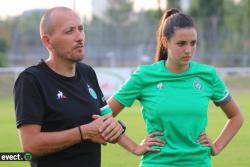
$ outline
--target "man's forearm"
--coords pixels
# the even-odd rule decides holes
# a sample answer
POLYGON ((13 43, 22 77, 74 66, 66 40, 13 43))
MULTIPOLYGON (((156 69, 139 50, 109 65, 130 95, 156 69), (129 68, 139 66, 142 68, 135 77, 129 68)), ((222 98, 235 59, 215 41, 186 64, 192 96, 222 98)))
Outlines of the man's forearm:
POLYGON ((81 139, 86 140, 90 140, 95 143, 104 144, 106 144, 106 142, 101 135, 99 131, 99 128, 105 119, 106 119, 111 116, 104 116, 94 120, 90 124, 85 124, 80 126, 81 130, 81 133, 79 127, 74 128, 66 130, 54 132, 41 132, 41 126, 39 125, 25 125, 21 127, 20 128, 20 135, 24 151, 30 152, 36 156, 40 156, 45 155, 62 150, 71 146, 81 141, 81 139))
POLYGON ((30 152, 35 156, 40 156, 45 155, 59 151, 69 147, 81 141, 81 138, 80 133, 78 127, 67 130, 66 130, 55 132, 41 132, 37 133, 32 136, 26 136, 26 141, 22 142, 24 151, 30 152))

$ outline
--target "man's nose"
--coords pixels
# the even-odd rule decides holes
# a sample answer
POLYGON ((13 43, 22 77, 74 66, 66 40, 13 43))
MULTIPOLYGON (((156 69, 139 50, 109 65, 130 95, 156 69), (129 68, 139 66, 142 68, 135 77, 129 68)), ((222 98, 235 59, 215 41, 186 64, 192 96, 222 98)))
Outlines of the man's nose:
POLYGON ((80 31, 77 31, 76 38, 77 41, 83 41, 85 37, 85 36, 84 32, 80 31))

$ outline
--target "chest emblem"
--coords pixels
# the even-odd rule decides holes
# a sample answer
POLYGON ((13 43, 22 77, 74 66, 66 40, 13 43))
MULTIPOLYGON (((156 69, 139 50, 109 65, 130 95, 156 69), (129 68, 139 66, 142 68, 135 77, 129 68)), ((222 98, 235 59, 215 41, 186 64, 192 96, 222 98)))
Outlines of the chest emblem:
POLYGON ((97 99, 97 95, 93 88, 91 88, 89 84, 88 86, 87 84, 89 93, 94 99, 97 99))
POLYGON ((57 96, 57 100, 64 99, 68 98, 63 94, 63 92, 59 90, 58 90, 57 96))
POLYGON ((194 80, 193 87, 194 85, 194 87, 197 91, 201 91, 202 89, 202 83, 200 78, 198 77, 197 76, 194 80))

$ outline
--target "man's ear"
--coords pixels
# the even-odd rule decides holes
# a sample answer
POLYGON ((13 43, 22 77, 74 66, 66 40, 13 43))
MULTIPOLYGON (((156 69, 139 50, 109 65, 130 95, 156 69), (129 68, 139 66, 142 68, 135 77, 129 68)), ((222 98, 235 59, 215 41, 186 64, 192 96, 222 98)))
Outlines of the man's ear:
POLYGON ((51 48, 52 48, 50 39, 48 35, 43 35, 41 39, 42 41, 42 42, 47 49, 51 50, 51 48))
POLYGON ((168 40, 164 35, 161 39, 162 44, 166 49, 168 46, 168 40))

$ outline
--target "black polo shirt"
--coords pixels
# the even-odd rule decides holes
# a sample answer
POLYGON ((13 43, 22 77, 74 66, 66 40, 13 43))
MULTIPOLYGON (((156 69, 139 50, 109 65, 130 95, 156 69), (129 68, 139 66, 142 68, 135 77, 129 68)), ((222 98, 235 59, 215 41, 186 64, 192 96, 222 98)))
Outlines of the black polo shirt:
MULTIPOLYGON (((76 127, 80 125, 89 123, 93 120, 92 117, 93 114, 100 114, 100 108, 104 107, 106 104, 99 86, 95 72, 91 67, 82 63, 76 63, 76 73, 74 77, 66 77, 58 74, 51 70, 43 61, 37 65, 30 67, 23 71, 19 76, 15 84, 14 90, 15 102, 16 118, 17 128, 25 124, 37 124, 41 125, 41 132, 52 132, 64 130, 76 127)), ((40 157, 34 157, 32 161, 31 160, 32 167, 53 167, 57 166, 64 167, 100 167, 101 145, 86 140, 85 142, 74 145, 61 151, 40 157)))

